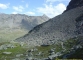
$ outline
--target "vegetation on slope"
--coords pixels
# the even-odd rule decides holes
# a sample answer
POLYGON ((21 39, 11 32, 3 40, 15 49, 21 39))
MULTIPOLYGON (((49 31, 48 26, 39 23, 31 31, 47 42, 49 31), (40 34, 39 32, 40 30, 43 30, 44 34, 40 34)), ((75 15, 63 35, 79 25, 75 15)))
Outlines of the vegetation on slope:
POLYGON ((0 43, 4 42, 8 42, 12 40, 16 40, 15 39, 24 35, 28 32, 27 31, 19 30, 20 31, 16 30, 18 31, 11 31, 7 32, 6 30, 6 32, 2 31, 0 31, 0 43))

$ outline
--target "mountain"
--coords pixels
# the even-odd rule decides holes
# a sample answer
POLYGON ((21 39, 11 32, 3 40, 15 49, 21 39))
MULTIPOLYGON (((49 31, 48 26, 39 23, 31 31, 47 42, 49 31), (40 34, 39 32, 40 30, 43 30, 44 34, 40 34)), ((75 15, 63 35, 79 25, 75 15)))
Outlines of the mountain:
POLYGON ((67 11, 74 8, 83 6, 83 0, 71 0, 71 1, 67 7, 68 8, 64 11, 67 11))
POLYGON ((37 25, 42 23, 48 20, 49 19, 46 15, 40 16, 30 16, 23 14, 8 14, 0 13, 0 41, 3 40, 13 40, 21 36, 22 36, 32 29, 34 27, 37 25), (4 39, 4 37, 5 37, 5 38, 4 39))
POLYGON ((10 28, 8 29, 12 28, 10 29, 16 29, 14 28, 18 29, 20 28, 24 29, 24 28, 28 30, 30 30, 37 25, 42 23, 48 20, 49 18, 46 16, 45 15, 41 16, 29 16, 22 14, 0 14, 0 29, 6 28, 4 29, 8 28, 6 29, 10 28))
POLYGON ((48 21, 41 24, 35 27, 31 30, 30 30, 28 34, 24 35, 24 36, 17 39, 15 40, 18 41, 25 42, 29 45, 34 45, 32 46, 41 45, 46 45, 44 44, 48 45, 51 44, 55 44, 61 41, 64 41, 68 39, 80 36, 83 36, 83 5, 82 7, 83 0, 71 0, 68 6, 67 5, 67 9, 62 14, 57 16, 53 18, 48 20, 48 21))

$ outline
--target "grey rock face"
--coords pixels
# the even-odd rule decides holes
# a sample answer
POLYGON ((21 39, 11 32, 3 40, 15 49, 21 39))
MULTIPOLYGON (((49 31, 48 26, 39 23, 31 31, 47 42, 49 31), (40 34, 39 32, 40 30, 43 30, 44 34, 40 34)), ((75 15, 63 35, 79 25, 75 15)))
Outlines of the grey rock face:
POLYGON ((66 11, 70 10, 77 7, 83 6, 83 0, 71 0, 68 6, 67 7, 66 11))
POLYGON ((82 34, 83 32, 83 13, 81 16, 76 19, 76 26, 77 30, 76 33, 78 34, 82 34))

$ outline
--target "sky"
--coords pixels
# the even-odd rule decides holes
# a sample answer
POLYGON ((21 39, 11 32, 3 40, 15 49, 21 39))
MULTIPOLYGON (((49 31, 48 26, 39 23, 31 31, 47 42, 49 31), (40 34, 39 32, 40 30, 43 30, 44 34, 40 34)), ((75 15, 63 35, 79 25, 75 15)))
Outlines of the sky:
POLYGON ((44 14, 51 18, 52 18, 62 13, 66 8, 66 7, 70 1, 71 0, 0 0, 0 13, 11 14, 25 14, 31 16, 42 16, 44 14))

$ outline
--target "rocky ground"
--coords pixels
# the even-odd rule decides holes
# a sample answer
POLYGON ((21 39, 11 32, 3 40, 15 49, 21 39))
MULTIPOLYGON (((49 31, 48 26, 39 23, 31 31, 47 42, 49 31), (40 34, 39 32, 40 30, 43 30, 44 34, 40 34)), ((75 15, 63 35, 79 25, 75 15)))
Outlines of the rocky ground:
POLYGON ((76 38, 72 38, 66 41, 58 42, 57 44, 47 45, 43 45, 34 47, 30 47, 25 44, 26 43, 20 42, 21 43, 11 42, 1 43, 0 46, 0 60, 49 60, 64 59, 70 58, 73 59, 73 58, 76 59, 74 58, 82 59, 83 53, 83 39, 82 41, 83 37, 74 37, 76 38))

